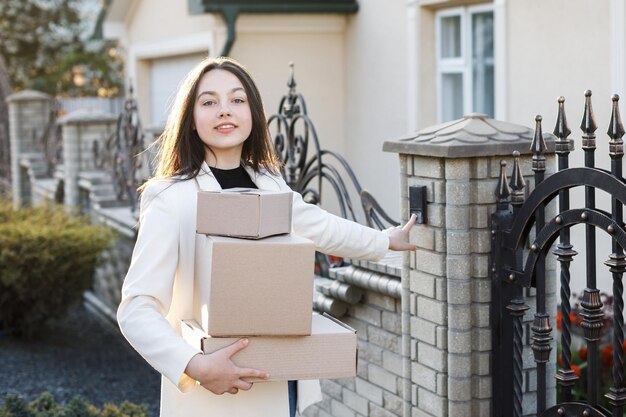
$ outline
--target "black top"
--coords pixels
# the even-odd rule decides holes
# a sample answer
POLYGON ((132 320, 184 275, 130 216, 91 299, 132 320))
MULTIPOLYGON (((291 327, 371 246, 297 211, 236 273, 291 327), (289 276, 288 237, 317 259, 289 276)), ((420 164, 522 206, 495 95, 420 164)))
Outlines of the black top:
POLYGON ((240 165, 239 167, 232 169, 220 169, 212 167, 210 168, 215 177, 222 188, 223 189, 235 188, 239 187, 256 189, 258 188, 252 180, 246 170, 240 165))

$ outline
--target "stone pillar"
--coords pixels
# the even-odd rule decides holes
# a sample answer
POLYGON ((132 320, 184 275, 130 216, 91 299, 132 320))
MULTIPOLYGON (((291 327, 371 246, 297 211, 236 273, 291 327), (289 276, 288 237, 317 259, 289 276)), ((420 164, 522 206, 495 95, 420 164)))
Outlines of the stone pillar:
POLYGON ((85 171, 91 171, 95 169, 95 163, 94 146, 99 146, 100 151, 105 149, 107 139, 115 130, 117 117, 111 114, 91 111, 78 110, 61 117, 58 122, 62 125, 63 149, 64 195, 64 203, 67 208, 76 208, 80 203, 78 181, 79 173, 85 171), (99 141, 98 145, 93 144, 99 141))
MULTIPOLYGON (((517 150, 522 154, 521 165, 528 187, 532 188, 532 179, 530 146, 534 131, 526 127, 496 121, 479 114, 472 114, 462 119, 422 130, 412 137, 384 143, 384 151, 399 153, 401 166, 403 219, 407 217, 411 187, 425 186, 427 191, 426 224, 417 225, 412 231, 411 242, 417 245, 417 250, 405 258, 403 282, 403 299, 409 302, 401 308, 410 316, 404 344, 411 361, 405 376, 410 385, 411 417, 491 416, 492 385, 490 364, 491 340, 490 314, 491 286, 488 268, 488 260, 491 247, 490 216, 495 209, 495 192, 500 172, 500 160, 507 159, 512 164, 512 151, 517 150)), ((556 311, 554 269, 548 268, 550 296, 548 308, 556 311)), ((535 368, 532 360, 524 363, 527 391, 534 388, 528 378, 535 368)), ((554 154, 546 155, 548 167, 554 167, 554 154)), ((534 399, 531 392, 527 400, 529 409, 534 399)), ((532 314, 526 314, 525 322, 532 322, 532 314)), ((534 306, 534 301, 528 296, 526 303, 534 306)))
POLYGON ((11 167, 13 198, 15 209, 26 203, 30 195, 27 185, 28 178, 23 178, 22 171, 20 167, 20 159, 23 154, 35 152, 41 152, 42 148, 38 142, 50 121, 50 113, 52 102, 51 96, 37 91, 25 90, 7 97, 9 116, 9 127, 11 154, 11 167))

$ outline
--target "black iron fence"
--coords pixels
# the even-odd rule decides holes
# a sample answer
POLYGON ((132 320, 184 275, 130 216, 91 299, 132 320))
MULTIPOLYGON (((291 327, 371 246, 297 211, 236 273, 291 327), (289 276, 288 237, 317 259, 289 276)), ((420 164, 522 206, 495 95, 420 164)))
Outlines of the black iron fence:
POLYGON ((587 90, 581 128, 585 167, 569 168, 569 155, 573 147, 565 114, 563 97, 559 98, 559 110, 555 129, 558 172, 545 179, 545 148, 540 117, 536 117, 536 129, 532 147, 532 165, 535 187, 525 199, 525 183, 520 171, 519 154, 514 155, 514 164, 510 182, 507 177, 506 162, 502 163, 500 180, 496 192, 498 199, 497 211, 492 215, 492 239, 491 270, 493 298, 491 315, 493 334, 493 416, 500 417, 522 417, 523 391, 522 356, 524 340, 529 339, 537 368, 537 416, 622 416, 626 402, 626 390, 624 386, 624 365, 623 274, 626 269, 626 231, 623 220, 623 205, 626 201, 626 183, 622 176, 623 142, 624 129, 620 117, 617 96, 613 96, 611 120, 607 131, 611 170, 595 167, 596 125, 591 103, 591 92, 587 90), (559 360, 557 364, 549 363, 554 337, 550 321, 552 312, 546 310, 546 285, 545 258, 558 237, 558 243, 553 251, 560 266, 560 299, 559 324, 561 331, 559 360), (580 304, 580 320, 572 320, 570 264, 577 253, 570 239, 570 228, 578 224, 585 224, 586 284, 580 304), (612 253, 604 263, 612 276, 612 321, 606 321, 596 275, 596 236, 596 229, 607 234, 612 238, 612 253), (603 327, 611 325, 611 387, 604 392, 600 387, 599 342, 603 327), (585 340, 586 368, 578 371, 572 361, 572 321, 579 321, 585 340), (529 306, 525 304, 524 288, 536 287, 536 309, 530 335, 523 335, 523 317, 529 306), (556 405, 547 404, 547 366, 556 366, 556 383, 560 395, 556 405), (583 208, 570 208, 570 189, 584 187, 585 202, 583 208), (611 213, 596 207, 595 194, 596 188, 611 195, 611 213), (558 215, 545 222, 545 206, 558 195, 558 215), (576 397, 574 391, 585 394, 576 397), (584 379, 586 386, 579 386, 584 379))
POLYGON ((144 134, 132 86, 131 86, 122 111, 118 117, 115 131, 105 140, 103 145, 99 145, 99 142, 94 142, 93 155, 96 167, 111 173, 114 193, 118 201, 127 201, 130 205, 131 211, 136 212, 138 200, 137 189, 146 179, 142 173, 142 169, 144 158, 141 157, 145 150, 144 134))

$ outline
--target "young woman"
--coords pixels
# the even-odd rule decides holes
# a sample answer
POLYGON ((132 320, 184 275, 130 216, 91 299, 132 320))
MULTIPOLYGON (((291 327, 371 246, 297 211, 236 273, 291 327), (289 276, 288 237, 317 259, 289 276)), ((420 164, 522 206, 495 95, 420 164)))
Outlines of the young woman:
MULTIPOLYGON (((207 356, 181 339, 179 320, 193 318, 194 261, 196 236, 195 229, 197 190, 215 190, 240 186, 274 190, 289 190, 279 171, 279 162, 274 154, 259 91, 248 73, 239 63, 227 58, 202 60, 187 76, 181 85, 161 139, 160 159, 156 177, 147 183, 142 192, 139 230, 130 267, 124 282, 118 319, 122 332, 134 348, 162 375, 161 416, 261 416, 284 417, 295 414, 295 385, 284 382, 266 382, 254 384, 242 380, 247 377, 269 378, 263 370, 238 368, 229 358, 248 344, 247 339, 242 339, 230 346, 207 356)), ((299 194, 293 193, 293 233, 311 239, 319 251, 352 258, 377 259, 383 257, 387 250, 413 250, 414 246, 408 243, 408 234, 415 221, 413 217, 406 225, 380 232, 330 214, 316 206, 304 203, 299 194)), ((318 381, 298 381, 297 400, 300 411, 322 398, 318 381)))

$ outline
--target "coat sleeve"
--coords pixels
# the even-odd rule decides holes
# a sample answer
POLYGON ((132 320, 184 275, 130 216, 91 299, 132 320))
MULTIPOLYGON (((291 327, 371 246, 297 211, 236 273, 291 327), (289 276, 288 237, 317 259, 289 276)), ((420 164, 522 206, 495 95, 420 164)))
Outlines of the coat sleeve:
POLYGON ((124 336, 149 364, 166 377, 182 391, 188 390, 195 382, 185 375, 184 371, 190 359, 200 351, 185 342, 166 319, 172 299, 173 285, 178 264, 179 248, 179 217, 174 204, 166 204, 163 197, 167 191, 162 183, 153 183, 145 189, 141 199, 140 226, 129 269, 122 288, 122 298, 117 314, 118 322, 124 336))
MULTIPOLYGON (((295 234, 309 239, 313 241, 318 251, 332 255, 350 258, 373 260, 378 260, 385 256, 389 248, 389 239, 387 233, 383 231, 379 231, 332 214, 315 205, 306 203, 298 192, 293 192, 293 228, 295 234)), ((278 181, 281 189, 292 191, 281 176, 278 181)))

